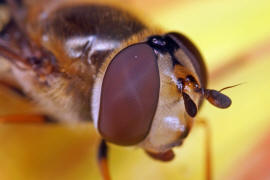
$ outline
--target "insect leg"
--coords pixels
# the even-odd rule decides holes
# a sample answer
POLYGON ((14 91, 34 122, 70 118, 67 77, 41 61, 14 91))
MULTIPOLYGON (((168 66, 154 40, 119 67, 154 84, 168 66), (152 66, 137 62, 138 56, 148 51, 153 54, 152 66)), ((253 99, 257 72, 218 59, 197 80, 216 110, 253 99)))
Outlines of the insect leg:
POLYGON ((108 180, 112 179, 110 177, 108 166, 108 157, 107 155, 108 151, 108 147, 105 141, 106 140, 101 140, 98 151, 98 162, 100 170, 104 180, 108 180))
POLYGON ((205 134, 205 179, 208 180, 212 180, 212 167, 211 150, 211 130, 209 125, 207 121, 203 119, 197 119, 196 122, 197 124, 202 126, 204 128, 205 134))
POLYGON ((11 50, 13 48, 10 48, 8 44, 9 44, 9 43, 5 41, 0 39, 0 56, 1 56, 8 60, 19 68, 21 69, 25 69, 29 68, 30 70, 30 68, 29 64, 27 60, 20 56, 15 52, 11 50))
POLYGON ((46 122, 46 116, 41 115, 37 114, 11 114, 13 115, 8 115, 0 116, 0 123, 42 123, 46 122))
POLYGON ((5 81, 1 79, 0 80, 0 86, 3 86, 8 89, 20 96, 22 97, 26 97, 24 98, 28 97, 26 95, 20 88, 13 84, 9 82, 5 81))
MULTIPOLYGON (((48 116, 43 114, 44 113, 40 112, 32 111, 34 112, 29 112, 26 114, 22 113, 24 114, 19 113, 17 114, 4 115, 0 115, 0 123, 52 123, 56 122, 56 120, 48 116)), ((8 92, 10 91, 16 93, 16 95, 20 95, 19 96, 15 98, 21 98, 25 101, 27 102, 31 100, 31 98, 24 93, 19 87, 12 83, 5 80, 0 79, 0 87, 3 86, 3 88, 7 88, 8 92)), ((0 74, 1 76, 1 72, 0 74)))

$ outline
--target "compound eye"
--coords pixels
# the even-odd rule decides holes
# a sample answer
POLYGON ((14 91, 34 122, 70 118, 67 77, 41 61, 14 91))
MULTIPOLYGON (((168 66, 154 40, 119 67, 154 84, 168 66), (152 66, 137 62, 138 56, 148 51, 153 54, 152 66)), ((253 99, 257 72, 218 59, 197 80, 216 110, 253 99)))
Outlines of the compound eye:
POLYGON ((149 132, 156 109, 159 97, 160 81, 156 56, 152 48, 148 45, 144 43, 139 43, 128 47, 121 51, 113 58, 106 71, 104 77, 101 92, 101 96, 98 129, 100 133, 106 140, 119 145, 133 145, 138 143, 144 139, 149 132))
POLYGON ((199 77, 200 77, 201 87, 205 88, 207 84, 207 76, 206 67, 204 63, 203 59, 200 53, 196 47, 188 38, 181 34, 176 32, 172 32, 165 35, 173 39, 178 45, 189 57, 199 77))

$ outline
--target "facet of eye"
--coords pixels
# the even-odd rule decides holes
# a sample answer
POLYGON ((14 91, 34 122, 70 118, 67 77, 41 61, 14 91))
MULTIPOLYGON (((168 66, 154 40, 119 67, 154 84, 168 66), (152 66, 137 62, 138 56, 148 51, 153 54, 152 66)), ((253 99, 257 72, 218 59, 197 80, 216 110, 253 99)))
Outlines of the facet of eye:
POLYGON ((100 133, 106 140, 121 145, 133 145, 143 140, 149 132, 158 102, 159 96, 160 82, 159 73, 156 56, 152 48, 145 43, 139 43, 128 47, 119 52, 112 60, 107 69, 104 76, 101 93, 100 108, 98 126, 100 133))

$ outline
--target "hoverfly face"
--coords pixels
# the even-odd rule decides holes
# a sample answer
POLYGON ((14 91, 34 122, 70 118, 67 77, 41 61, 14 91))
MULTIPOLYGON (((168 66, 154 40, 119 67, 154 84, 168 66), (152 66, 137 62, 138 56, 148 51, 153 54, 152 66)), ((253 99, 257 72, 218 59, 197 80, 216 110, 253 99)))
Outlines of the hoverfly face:
MULTIPOLYGON (((187 135, 191 127, 193 120, 191 119, 195 116, 201 100, 201 95, 195 92, 192 86, 189 86, 185 81, 189 76, 196 80, 197 86, 201 86, 201 81, 195 79, 200 78, 192 64, 192 58, 198 58, 189 56, 189 47, 185 46, 181 48, 177 41, 171 38, 175 35, 167 34, 163 36, 153 36, 148 39, 148 43, 154 50, 157 56, 157 61, 159 69, 160 83, 160 91, 158 104, 151 128, 147 136, 139 145, 147 151, 154 153, 166 152, 167 151, 175 146, 181 145, 182 141, 187 135)), ((201 60, 195 60, 196 62, 201 60)))
POLYGON ((164 152, 175 146, 180 145, 182 141, 187 135, 192 125, 193 120, 201 103, 203 95, 202 90, 204 90, 206 83, 206 74, 203 62, 195 47, 183 36, 176 33, 171 33, 161 36, 150 36, 146 41, 130 45, 119 52, 113 57, 107 66, 102 78, 102 82, 96 82, 93 94, 95 104, 92 113, 93 113, 95 125, 102 137, 106 140, 115 144, 122 145, 137 145, 145 149, 146 151, 155 153, 164 152))

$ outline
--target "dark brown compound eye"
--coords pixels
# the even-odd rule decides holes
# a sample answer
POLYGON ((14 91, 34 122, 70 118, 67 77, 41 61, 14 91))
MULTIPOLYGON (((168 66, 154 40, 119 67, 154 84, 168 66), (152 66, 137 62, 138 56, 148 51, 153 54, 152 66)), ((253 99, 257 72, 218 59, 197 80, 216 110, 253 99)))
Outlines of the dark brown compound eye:
POLYGON ((141 43, 132 45, 119 52, 113 59, 109 65, 105 73, 102 86, 101 95, 98 129, 101 134, 106 140, 119 145, 133 145, 143 140, 149 132, 156 109, 159 97, 160 81, 157 60, 153 50, 150 46, 144 43, 141 43))

